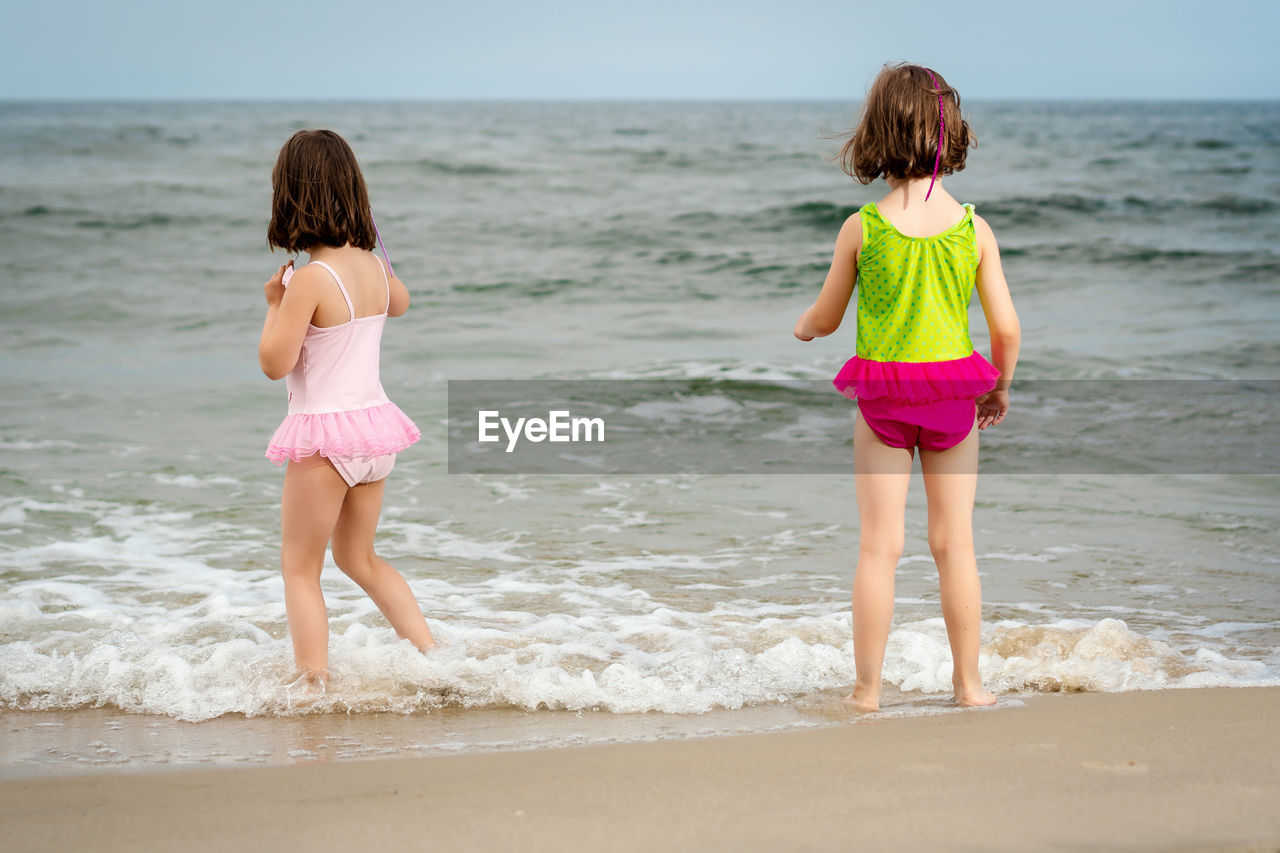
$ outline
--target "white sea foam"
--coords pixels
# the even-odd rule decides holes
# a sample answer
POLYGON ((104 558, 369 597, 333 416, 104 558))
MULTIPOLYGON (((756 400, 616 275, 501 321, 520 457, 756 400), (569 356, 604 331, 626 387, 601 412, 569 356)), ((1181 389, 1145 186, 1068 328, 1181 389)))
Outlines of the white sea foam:
MULTIPOLYGON (((394 636, 365 599, 349 590, 329 589, 333 683, 318 700, 285 687, 293 666, 277 584, 262 577, 246 591, 242 578, 224 577, 218 587, 236 591, 207 593, 181 608, 127 602, 120 596, 60 580, 22 584, 0 608, 0 619, 15 640, 0 646, 0 706, 39 709, 110 706, 198 721, 227 713, 270 715, 332 710, 405 712, 443 706, 691 713, 795 700, 814 693, 846 689, 854 675, 848 611, 842 603, 784 603, 738 599, 701 612, 680 609, 620 582, 603 584, 523 570, 471 584, 418 580, 414 592, 448 613, 444 621, 430 620, 442 647, 425 656, 394 636), (535 598, 545 605, 541 611, 520 608, 515 602, 535 598)), ((997 623, 985 631, 981 665, 989 686, 1001 692, 1104 691, 1278 682, 1265 663, 1235 659, 1205 646, 1189 650, 1134 632, 1117 619, 1097 622, 997 623)), ((899 624, 890 635, 884 678, 903 691, 946 695, 950 690, 950 655, 941 618, 899 624)), ((220 572, 205 568, 208 581, 220 572)))
MULTIPOLYGON (((269 546, 245 546, 264 533, 176 510, 80 500, 41 503, 24 499, 5 502, 4 510, 92 517, 77 538, 35 540, 3 552, 5 579, 0 601, 0 708, 51 709, 108 706, 196 721, 230 713, 267 716, 339 710, 404 712, 441 707, 550 709, 690 713, 790 702, 847 689, 855 675, 845 577, 783 563, 780 571, 760 572, 770 555, 795 553, 833 532, 831 526, 783 527, 701 553, 627 552, 545 561, 529 534, 511 530, 486 539, 453 524, 389 519, 384 525, 388 555, 424 555, 457 568, 441 577, 408 576, 442 646, 426 656, 396 638, 371 602, 331 566, 323 577, 331 624, 332 682, 326 695, 314 698, 288 686, 293 669, 280 578, 269 546)), ((1012 617, 984 628, 981 665, 989 687, 1003 693, 1088 690, 1104 691, 1280 682, 1280 659, 1236 651, 1241 638, 1280 630, 1276 623, 1201 623, 1165 610, 1129 608, 1132 617, 1162 628, 1137 629, 1116 618, 1066 619, 1043 602, 989 604, 1012 617)), ((930 601, 909 594, 899 597, 900 620, 890 635, 884 670, 885 681, 908 693, 949 695, 951 664, 945 628, 930 601)), ((614 506, 623 521, 632 490, 624 484, 602 484, 585 490, 614 506)), ((1005 552, 998 556, 1028 566, 1048 563, 1040 553, 1005 552)))

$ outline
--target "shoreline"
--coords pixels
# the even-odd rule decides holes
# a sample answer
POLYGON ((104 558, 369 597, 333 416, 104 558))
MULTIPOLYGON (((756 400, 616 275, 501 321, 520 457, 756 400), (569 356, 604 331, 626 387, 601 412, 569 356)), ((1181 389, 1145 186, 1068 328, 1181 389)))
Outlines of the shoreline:
POLYGON ((15 849, 220 850, 239 843, 256 850, 304 844, 316 850, 338 850, 372 842, 470 850, 654 849, 846 849, 909 850, 954 847, 977 850, 1097 849, 1253 850, 1280 846, 1280 728, 1275 725, 1280 686, 1021 697, 1022 707, 860 721, 811 729, 714 737, 284 766, 90 774, 0 781, 0 829, 15 849))
MULTIPOLYGON (((438 708, 428 713, 360 712, 347 714, 340 711, 289 716, 247 716, 231 713, 201 722, 108 708, 0 712, 0 781, 117 773, 165 773, 220 768, 243 768, 393 760, 398 758, 464 755, 729 736, 836 726, 857 722, 861 716, 834 696, 827 698, 690 714, 643 713, 621 714, 599 711, 438 708)), ((928 696, 887 709, 884 717, 959 712, 958 708, 928 696)), ((1021 699, 1009 698, 1003 709, 1021 705, 1021 699)))

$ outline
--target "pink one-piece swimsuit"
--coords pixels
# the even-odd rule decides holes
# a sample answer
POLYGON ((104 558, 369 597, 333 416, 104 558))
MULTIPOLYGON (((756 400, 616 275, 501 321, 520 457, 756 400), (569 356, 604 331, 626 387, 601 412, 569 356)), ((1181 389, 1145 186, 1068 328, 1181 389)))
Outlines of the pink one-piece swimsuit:
POLYGON ((380 382, 380 343, 390 306, 390 291, 386 268, 380 262, 387 288, 387 307, 381 314, 357 317, 350 297, 338 273, 321 261, 310 261, 330 272, 347 304, 351 318, 345 323, 330 327, 309 326, 296 364, 286 378, 289 412, 271 438, 265 456, 279 465, 288 460, 298 461, 317 453, 328 458, 351 486, 353 476, 364 483, 385 476, 395 455, 419 440, 420 430, 387 396, 380 382))

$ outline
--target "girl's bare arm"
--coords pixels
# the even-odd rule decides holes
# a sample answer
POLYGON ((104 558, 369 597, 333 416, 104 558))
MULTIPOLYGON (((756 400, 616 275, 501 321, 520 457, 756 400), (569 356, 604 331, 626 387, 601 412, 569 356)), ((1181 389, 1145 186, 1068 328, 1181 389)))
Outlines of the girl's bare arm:
POLYGON ((833 259, 823 287, 815 303, 802 314, 794 330, 794 336, 803 342, 832 334, 839 328, 845 314, 855 286, 857 273, 857 256, 862 244, 862 231, 860 215, 855 214, 846 220, 837 238, 833 259))
POLYGON ((283 286, 282 279, 286 264, 263 286, 268 308, 260 340, 259 353, 260 366, 266 376, 273 380, 280 379, 289 373, 297 362, 306 333, 319 301, 319 288, 323 281, 307 267, 300 268, 293 276, 287 289, 283 286))
POLYGON ((979 253, 979 263, 977 273, 977 290, 989 331, 993 365, 1001 372, 996 391, 1006 391, 1010 386, 1020 347, 1020 325, 1002 268, 998 246, 992 228, 980 217, 974 217, 979 253))
MULTIPOLYGON (((406 286, 387 267, 389 275, 390 300, 388 310, 388 315, 393 317, 400 316, 406 312, 410 304, 410 296, 406 286)), ((386 262, 379 258, 378 262, 386 266, 386 262)))

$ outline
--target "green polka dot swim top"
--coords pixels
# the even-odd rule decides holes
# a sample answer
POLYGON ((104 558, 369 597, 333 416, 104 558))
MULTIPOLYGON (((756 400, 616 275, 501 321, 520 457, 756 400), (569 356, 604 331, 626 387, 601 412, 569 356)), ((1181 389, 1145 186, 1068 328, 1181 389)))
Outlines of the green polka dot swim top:
POLYGON ((969 333, 968 310, 976 279, 978 255, 972 205, 966 203, 962 219, 948 229, 926 238, 904 235, 885 219, 873 202, 859 209, 864 241, 858 258, 857 299, 857 354, 836 377, 836 386, 849 397, 888 397, 908 402, 981 395, 993 387, 999 372, 974 349, 969 333))

